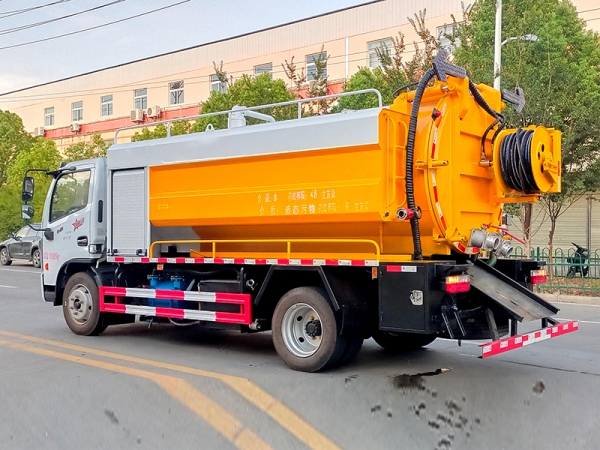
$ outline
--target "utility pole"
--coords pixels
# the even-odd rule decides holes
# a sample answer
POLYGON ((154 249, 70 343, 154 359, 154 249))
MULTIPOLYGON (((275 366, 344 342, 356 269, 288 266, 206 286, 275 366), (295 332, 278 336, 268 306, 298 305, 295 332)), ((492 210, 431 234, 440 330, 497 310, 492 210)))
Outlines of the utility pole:
POLYGON ((502 33, 502 0, 496 0, 495 32, 494 47, 494 81, 493 86, 496 90, 500 90, 500 81, 501 59, 502 33))

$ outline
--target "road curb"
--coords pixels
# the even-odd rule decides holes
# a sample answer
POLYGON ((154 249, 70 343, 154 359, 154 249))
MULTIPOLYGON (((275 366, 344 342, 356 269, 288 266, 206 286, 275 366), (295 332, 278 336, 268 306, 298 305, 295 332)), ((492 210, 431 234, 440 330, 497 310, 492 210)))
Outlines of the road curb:
POLYGON ((600 306, 600 297, 582 296, 573 295, 555 294, 537 294, 545 300, 554 303, 572 303, 584 305, 593 305, 600 306))

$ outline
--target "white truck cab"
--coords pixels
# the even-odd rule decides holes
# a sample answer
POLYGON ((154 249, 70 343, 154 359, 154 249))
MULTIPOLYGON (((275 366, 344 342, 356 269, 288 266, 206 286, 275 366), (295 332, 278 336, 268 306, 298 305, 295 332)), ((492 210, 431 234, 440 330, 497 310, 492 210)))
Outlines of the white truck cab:
POLYGON ((42 241, 43 257, 42 283, 45 300, 57 304, 61 300, 55 296, 64 286, 65 275, 81 264, 89 267, 103 255, 106 237, 106 158, 96 158, 69 163, 54 172, 49 172, 54 178, 45 202, 41 225, 44 232, 42 241))

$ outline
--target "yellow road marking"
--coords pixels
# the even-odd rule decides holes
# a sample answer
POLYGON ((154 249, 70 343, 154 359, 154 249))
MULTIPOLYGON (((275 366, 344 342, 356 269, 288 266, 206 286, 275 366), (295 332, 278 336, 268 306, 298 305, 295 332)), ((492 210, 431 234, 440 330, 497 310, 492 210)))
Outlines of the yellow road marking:
POLYGON ((4 340, 0 340, 0 345, 14 349, 63 360, 71 362, 151 380, 199 416, 241 450, 268 450, 272 448, 246 427, 235 417, 184 380, 173 376, 164 375, 101 361, 84 358, 4 340))
POLYGON ((299 416, 287 406, 249 380, 244 378, 173 364, 120 354, 36 337, 8 331, 0 330, 0 335, 8 336, 81 352, 85 352, 99 356, 131 362, 138 364, 216 379, 222 381, 251 403, 264 412, 306 445, 313 450, 342 450, 336 444, 299 416))

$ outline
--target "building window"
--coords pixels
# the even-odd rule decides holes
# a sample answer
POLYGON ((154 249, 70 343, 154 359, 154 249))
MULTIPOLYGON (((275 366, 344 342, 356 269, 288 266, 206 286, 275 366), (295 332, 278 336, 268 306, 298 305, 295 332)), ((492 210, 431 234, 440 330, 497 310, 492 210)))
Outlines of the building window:
POLYGON ((184 104, 184 83, 182 80, 177 82, 169 83, 170 99, 169 104, 173 105, 184 104))
POLYGON ((44 112, 45 118, 45 125, 46 127, 55 125, 54 124, 54 107, 48 107, 50 108, 45 108, 44 112))
MULTIPOLYGON (((210 87, 211 91, 221 92, 223 93, 227 92, 227 83, 219 80, 219 76, 215 74, 210 76, 210 87)), ((223 73, 223 77, 227 74, 223 73)))
POLYGON ((461 24, 459 23, 441 26, 437 28, 437 36, 440 48, 448 53, 452 53, 456 49, 459 44, 459 39, 457 35, 458 30, 461 24))
POLYGON ((83 119, 83 101, 79 101, 79 102, 72 103, 72 118, 73 122, 80 121, 84 120, 83 119))
POLYGON ((258 65, 254 67, 254 75, 257 76, 262 74, 263 73, 268 73, 272 75, 273 66, 272 63, 268 63, 264 64, 258 65))
POLYGON ((393 47, 393 43, 391 38, 387 38, 375 41, 368 42, 368 67, 373 68, 381 67, 381 60, 379 56, 378 51, 389 56, 393 47))
POLYGON ((104 116, 109 116, 113 114, 113 98, 112 94, 107 96, 102 96, 101 99, 101 115, 104 116))
POLYGON ((134 91, 134 108, 137 109, 147 109, 147 89, 145 88, 143 89, 139 89, 134 91))
POLYGON ((323 79, 327 77, 327 52, 320 53, 314 54, 306 56, 306 77, 307 81, 316 80, 317 77, 323 79), (323 67, 320 73, 318 75, 317 65, 319 62, 323 62, 323 67))

